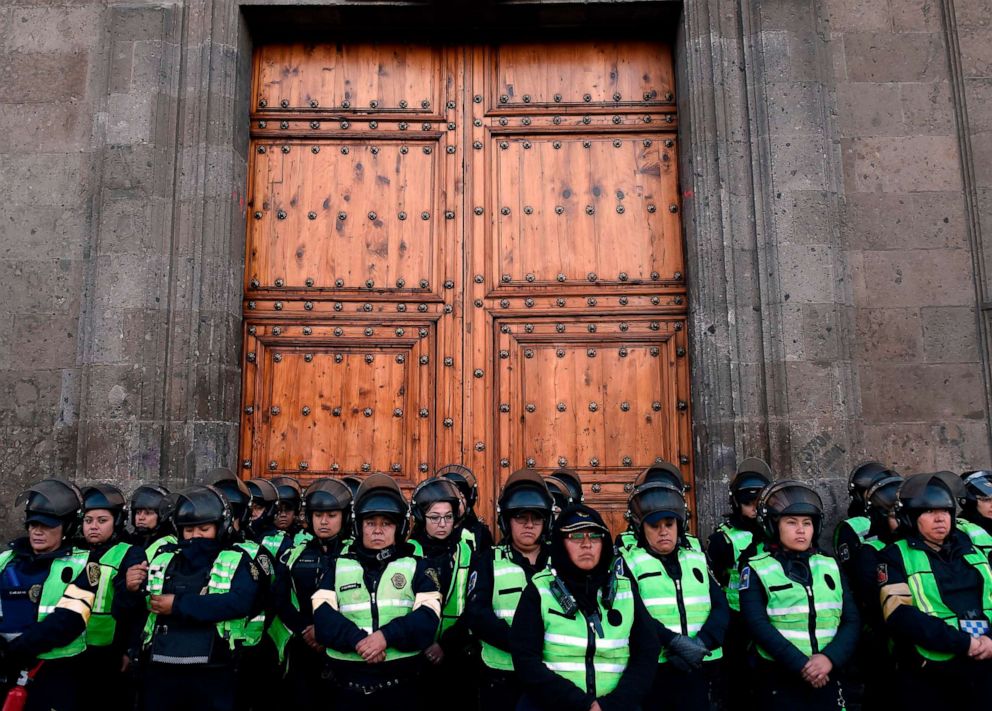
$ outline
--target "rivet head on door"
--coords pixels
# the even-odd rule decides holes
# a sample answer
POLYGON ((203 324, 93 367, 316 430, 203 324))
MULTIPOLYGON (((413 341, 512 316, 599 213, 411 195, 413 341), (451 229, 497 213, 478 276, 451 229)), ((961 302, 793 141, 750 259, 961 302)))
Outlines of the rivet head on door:
POLYGON ((510 412, 510 405, 506 403, 501 403, 499 406, 499 410, 500 412, 505 414, 510 412))
POLYGON ((308 353, 304 355, 305 361, 305 362, 309 362, 308 363, 313 361, 314 356, 312 353, 308 353))
POLYGON ((560 403, 557 403, 556 408, 558 412, 565 412, 567 408, 566 403, 562 402, 558 402, 560 403))
POLYGON ((588 324, 587 328, 588 332, 593 333, 597 332, 597 325, 595 324, 588 324))
POLYGON ((534 306, 535 302, 533 298, 526 298, 524 301, 525 307, 530 308, 534 306))
POLYGON ((656 347, 649 348, 649 352, 652 357, 658 357, 660 353, 660 349, 656 347))
POLYGON ((442 423, 445 428, 449 428, 453 427, 453 419, 451 418, 444 418, 443 422, 442 423))
POLYGON ((534 329, 534 328, 533 324, 525 324, 524 329, 527 334, 533 333, 534 329))
POLYGON ((592 492, 596 494, 601 493, 602 487, 602 485, 598 482, 592 484, 591 488, 592 492))
POLYGON ((242 461, 242 467, 246 469, 251 469, 252 465, 252 461, 251 459, 247 459, 242 461))
POLYGON ((362 463, 361 467, 360 467, 362 472, 370 472, 371 470, 371 464, 369 463, 362 463))
POLYGON ((588 408, 591 412, 595 412, 598 411, 599 407, 597 403, 595 402, 590 402, 588 406, 588 408))
POLYGON ((390 466, 391 471, 395 473, 400 473, 402 468, 400 463, 392 463, 390 466))
POLYGON ((481 452, 485 450, 485 446, 484 442, 475 442, 475 449, 477 452, 481 452))
POLYGON ((590 348, 588 349, 587 350, 587 357, 592 358, 596 357, 597 353, 597 352, 595 348, 590 348))
POLYGON ((560 333, 564 333, 566 329, 566 325, 563 323, 557 323, 555 329, 556 327, 556 332, 560 333))
POLYGON ((344 329, 341 327, 336 327, 333 332, 333 334, 337 337, 341 337, 344 333, 344 329))
POLYGON ((499 357, 502 359, 508 359, 509 357, 509 351, 504 349, 499 351, 499 357))
POLYGON ((339 364, 343 362, 344 358, 343 354, 338 353, 334 355, 334 357, 335 363, 339 364))
POLYGON ((419 361, 420 365, 427 365, 429 362, 429 356, 427 355, 422 355, 419 357, 419 361))
POLYGON ((403 412, 402 408, 395 408, 393 412, 394 417, 398 418, 402 418, 403 416, 403 412))
POLYGON ((364 408, 363 411, 363 415, 368 418, 373 416, 374 412, 372 408, 364 408))
POLYGON ((484 377, 484 371, 481 369, 476 369, 472 372, 475 378, 480 378, 484 377))
POLYGON ((255 220, 262 219, 263 215, 264 214, 260 211, 256 211, 254 212, 254 216, 255 220))
POLYGON ((254 410, 253 406, 249 405, 244 408, 244 412, 249 415, 253 414, 254 410))
POLYGON ((454 365, 454 361, 453 357, 448 356, 450 357, 445 357, 443 361, 444 366, 450 367, 454 365))
POLYGON ((419 282, 419 288, 424 289, 428 289, 430 285, 429 280, 425 279, 421 279, 419 282))
POLYGON ((619 357, 623 358, 627 357, 628 353, 628 349, 626 347, 623 347, 619 348, 618 353, 619 357))
POLYGON ((398 312, 406 312, 407 308, 406 304, 400 303, 401 304, 397 304, 396 308, 398 312))
POLYGON ((677 404, 677 408, 679 411, 683 411, 687 410, 687 402, 682 400, 679 400, 677 404))
POLYGON ((529 413, 534 413, 537 409, 535 404, 533 403, 527 403, 525 406, 525 410, 529 413))
POLYGON ((524 353, 525 358, 529 358, 527 359, 533 358, 534 354, 534 353, 533 349, 526 349, 525 348, 524 353))
POLYGON ((509 459, 503 458, 500 460, 500 464, 501 468, 509 468, 510 464, 510 463, 509 459))
POLYGON ((594 467, 598 467, 600 465, 600 461, 599 459, 594 457, 595 458, 590 459, 590 463, 589 461, 590 466, 594 467))
POLYGON ((661 403, 657 401, 653 402, 651 406, 653 411, 660 411, 662 407, 661 403))
POLYGON ((311 412, 311 408, 308 406, 304 406, 301 410, 302 415, 304 416, 308 416, 311 412))
POLYGON ((425 328, 419 328, 418 333, 419 337, 423 338, 427 336, 429 331, 425 328))
POLYGON ((277 469, 278 465, 279 464, 275 461, 273 460, 269 462, 268 467, 271 471, 277 469))
POLYGON ((660 304, 660 297, 656 296, 652 296, 654 297, 651 297, 651 303, 656 306, 660 304))
POLYGON ((270 414, 274 416, 276 416, 280 414, 281 410, 279 406, 274 406, 270 407, 270 414))
POLYGON ((526 459, 526 466, 531 467, 535 466, 535 459, 531 457, 530 457, 526 459))
POLYGON ((248 309, 253 311, 256 307, 256 302, 252 300, 248 302, 248 309))
POLYGON ((306 336, 312 335, 312 327, 308 326, 304 326, 302 330, 303 335, 306 336))
POLYGON ((341 408, 340 407, 336 407, 332 409, 332 416, 336 417, 340 417, 342 412, 341 408))
POLYGON ((628 305, 629 302, 628 297, 624 296, 620 296, 618 300, 619 305, 624 306, 628 305))
POLYGON ((400 364, 404 364, 406 360, 406 356, 402 354, 398 354, 395 358, 396 363, 400 364))
POLYGON ((567 459, 564 457, 559 457, 558 462, 559 467, 563 467, 567 466, 567 459))
POLYGON ((630 403, 625 401, 620 403, 620 410, 624 412, 628 412, 630 409, 630 403))
POLYGON ((501 299, 499 303, 500 303, 501 308, 509 308, 510 304, 509 300, 507 299, 501 299))
POLYGON ((368 364, 372 364, 374 361, 374 355, 372 354, 366 354, 364 358, 365 362, 368 364))
POLYGON ((632 462, 632 458, 628 456, 624 456, 622 460, 622 465, 625 466, 631 466, 632 462))
POLYGON ((564 358, 566 354, 566 353, 565 349, 559 347, 556 351, 556 356, 559 358, 564 358))
POLYGON ((679 463, 683 465, 689 464, 689 460, 688 456, 684 455, 679 455, 679 463))
POLYGON ((418 466, 418 470, 423 473, 427 472, 428 470, 428 465, 425 463, 420 463, 418 466))
POLYGON ((370 337, 374 335, 374 328, 372 327, 366 327, 363 332, 365 336, 370 337))
POLYGON ((650 330, 657 331, 661 328, 659 322, 653 321, 649 323, 649 326, 650 330))
POLYGON ((275 353, 273 357, 273 362, 277 363, 281 362, 283 358, 281 354, 279 353, 275 353))
POLYGON ((679 357, 684 357, 686 353, 686 352, 685 348, 680 346, 676 348, 676 356, 679 357))
POLYGON ((308 289, 314 286, 315 282, 316 281, 312 278, 309 277, 305 279, 305 285, 308 289))

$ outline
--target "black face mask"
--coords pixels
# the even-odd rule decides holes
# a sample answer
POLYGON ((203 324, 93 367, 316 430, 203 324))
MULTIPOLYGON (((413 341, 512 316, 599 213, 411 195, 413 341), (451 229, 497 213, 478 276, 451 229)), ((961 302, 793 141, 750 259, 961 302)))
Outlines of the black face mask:
POLYGON ((224 547, 222 542, 215 538, 193 538, 180 541, 179 544, 181 554, 196 565, 211 562, 224 547))

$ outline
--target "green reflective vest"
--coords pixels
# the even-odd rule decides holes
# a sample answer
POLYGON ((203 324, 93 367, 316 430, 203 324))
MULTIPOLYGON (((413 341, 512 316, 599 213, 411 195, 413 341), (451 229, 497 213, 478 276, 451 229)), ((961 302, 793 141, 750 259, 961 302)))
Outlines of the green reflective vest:
POLYGON ((112 614, 112 607, 114 596, 113 582, 120 569, 123 559, 131 547, 131 543, 119 542, 107 550, 100 558, 98 562, 100 567, 100 578, 92 611, 86 630, 86 640, 88 646, 99 647, 109 646, 113 641, 117 624, 112 614))
MULTIPOLYGON (((699 552, 680 547, 677 553, 682 572, 681 580, 673 580, 668 574, 662 561, 642 548, 642 546, 622 554, 638 588, 643 602, 650 615, 669 630, 695 638, 709 617, 712 607, 709 585, 710 576, 705 555, 699 552)), ((706 658, 706 662, 722 658, 722 649, 714 649, 706 658)), ((664 648, 659 657, 660 664, 668 661, 664 648)))
POLYGON ((281 546, 287 535, 285 531, 278 530, 263 537, 260 544, 266 548, 274 559, 278 559, 281 546))
POLYGON ((599 636, 593 624, 578 610, 572 618, 567 617, 552 591, 552 584, 556 576, 554 570, 550 569, 535 574, 531 581, 540 594, 541 614, 544 627, 543 662, 547 668, 576 685, 580 689, 597 698, 613 692, 627 666, 630 654, 630 634, 634 617, 634 605, 631 581, 623 575, 616 576, 617 592, 611 608, 620 614, 619 624, 615 626, 606 621, 609 610, 603 605, 601 590, 598 596, 599 612, 603 637, 599 636))
MULTIPOLYGON (((40 622, 53 612, 67 589, 83 572, 89 559, 89 551, 73 548, 70 555, 53 559, 48 575, 43 585, 38 605, 37 621, 40 622), (69 571, 69 575, 65 575, 65 571, 69 571), (70 578, 67 582, 64 577, 70 578)), ((86 650, 86 635, 85 631, 65 646, 47 651, 38 655, 38 659, 51 660, 75 656, 86 650)), ((8 550, 0 554, 0 574, 14 557, 14 551, 8 550)))
MULTIPOLYGON (((243 647, 254 647, 260 643, 265 631, 265 621, 266 615, 265 610, 261 610, 253 617, 245 621, 243 647)), ((252 561, 256 560, 261 549, 260 544, 250 541, 242 541, 234 544, 235 548, 245 553, 252 561)), ((275 569, 269 572, 270 585, 275 583, 275 569)))
MULTIPOLYGON (((221 551, 215 559, 211 568, 207 588, 207 594, 221 594, 230 592, 233 578, 245 554, 242 550, 228 549, 221 551)), ((162 595, 167 570, 177 551, 167 551, 158 554, 149 564, 147 590, 149 595, 162 595)), ((238 643, 244 643, 249 637, 246 619, 217 621, 216 629, 219 636, 228 643, 232 651, 238 643)), ((142 637, 144 646, 148 647, 156 630, 157 614, 150 611, 150 600, 149 611, 142 637)))
MULTIPOLYGON (((928 554, 923 550, 911 547, 906 540, 898 540, 894 545, 901 555, 913 601, 914 607, 928 615, 942 620, 955 629, 961 629, 960 619, 943 601, 935 579, 928 554)), ((976 549, 964 555, 964 560, 977 570, 981 576, 983 588, 982 599, 985 606, 982 613, 985 622, 992 623, 992 570, 985 554, 976 549)), ((917 652, 925 659, 933 661, 946 661, 956 657, 953 653, 936 652, 916 645, 917 652)))
MULTIPOLYGON (((805 586, 793 580, 786 575, 781 563, 768 552, 752 558, 749 563, 752 574, 757 575, 767 597, 766 611, 770 622, 785 638, 807 656, 818 653, 832 641, 838 630, 843 609, 843 592, 838 564, 833 558, 822 554, 813 554, 808 560, 813 579, 811 585, 805 586)), ((773 659, 769 653, 758 645, 758 652, 766 659, 773 659)))
MULTIPOLYGON (((618 552, 622 552, 628 550, 632 550, 639 547, 636 533, 632 531, 625 531, 619 536, 618 552)), ((685 538, 690 549, 697 551, 702 551, 702 547, 701 543, 697 537, 690 534, 686 533, 685 538)))
MULTIPOLYGON (((455 624, 464 611, 466 602, 469 571, 472 553, 472 547, 465 536, 464 529, 454 552, 454 559, 452 573, 448 588, 444 593, 441 620, 437 635, 437 639, 455 624)), ((409 540, 416 557, 424 557, 423 548, 418 541, 409 540)))
POLYGON ((858 516, 848 518, 840 523, 835 530, 834 535, 834 547, 837 548, 839 541, 839 536, 842 526, 846 525, 850 527, 856 535, 860 543, 864 543, 871 527, 871 522, 869 517, 865 516, 858 516))
MULTIPOLYGON (((527 578, 524 569, 512 560, 512 554, 508 545, 501 545, 493 548, 493 586, 491 598, 491 606, 496 617, 511 625, 521 595, 527 584, 527 578)), ((481 644, 481 657, 486 666, 492 669, 503 671, 513 671, 512 657, 509 651, 501 649, 483 640, 481 644)))
POLYGON ((157 556, 163 546, 168 545, 174 545, 178 543, 178 539, 175 535, 169 534, 161 537, 152 542, 146 549, 146 561, 152 561, 157 556))
POLYGON ((294 536, 292 546, 298 546, 304 544, 313 539, 313 535, 307 530, 301 528, 294 536))
POLYGON ((970 538, 973 545, 988 558, 992 550, 992 536, 984 528, 979 525, 963 519, 957 518, 957 525, 958 529, 964 532, 970 538))
POLYGON ((718 528, 733 550, 733 563, 728 572, 728 584, 725 590, 728 603, 731 609, 740 612, 740 571, 739 566, 742 554, 751 544, 753 540, 752 532, 734 527, 725 521, 718 528))
MULTIPOLYGON (((338 611, 366 633, 371 633, 380 629, 389 622, 409 614, 413 609, 415 598, 413 583, 417 562, 415 558, 407 556, 390 561, 380 577, 375 591, 369 591, 366 586, 363 567, 353 558, 341 556, 335 564, 335 591, 338 611)), ((352 662, 365 662, 360 655, 354 651, 342 652, 327 647, 326 653, 333 659, 352 662)), ((419 655, 419 651, 401 651, 389 646, 386 656, 390 660, 419 655)))

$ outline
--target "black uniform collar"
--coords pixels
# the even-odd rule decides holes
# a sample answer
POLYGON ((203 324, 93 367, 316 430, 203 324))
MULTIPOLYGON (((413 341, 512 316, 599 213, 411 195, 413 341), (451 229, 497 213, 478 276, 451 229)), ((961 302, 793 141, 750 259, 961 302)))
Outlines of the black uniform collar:
POLYGON ((511 544, 507 543, 505 547, 511 561, 526 570, 535 571, 543 570, 547 566, 550 553, 548 545, 542 543, 540 547, 536 563, 532 565, 527 557, 525 556, 511 544))

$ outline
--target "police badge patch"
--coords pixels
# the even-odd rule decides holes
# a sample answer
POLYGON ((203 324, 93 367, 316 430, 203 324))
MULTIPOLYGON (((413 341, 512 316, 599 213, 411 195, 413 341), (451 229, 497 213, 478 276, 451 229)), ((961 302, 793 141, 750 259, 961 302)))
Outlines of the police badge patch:
POLYGON ((95 587, 99 584, 101 573, 99 563, 91 562, 86 564, 86 572, 89 585, 95 587))
POLYGON ((406 577, 401 573, 397 573, 392 576, 391 581, 394 588, 398 590, 402 589, 406 584, 406 577))
POLYGON ((477 581, 477 572, 472 572, 469 578, 467 589, 467 595, 471 595, 475 588, 477 581))
POLYGON ((746 565, 743 569, 740 574, 740 579, 738 587, 739 590, 744 590, 748 589, 750 580, 750 567, 746 565))
POLYGON ((850 560, 850 552, 849 545, 846 543, 843 544, 838 547, 838 553, 839 557, 842 562, 846 562, 850 560))
POLYGON ((883 585, 888 582, 888 575, 887 564, 883 563, 878 564, 876 571, 876 577, 878 585, 883 585))
POLYGON ((37 604, 40 600, 43 586, 39 584, 30 587, 28 591, 28 595, 29 599, 33 604, 37 604))
POLYGON ((260 555, 256 560, 257 563, 262 572, 267 576, 271 576, 272 572, 269 558, 265 555, 260 555))

